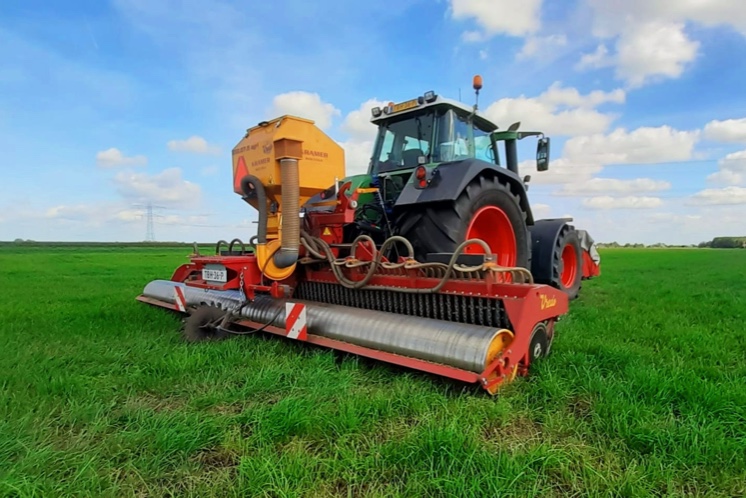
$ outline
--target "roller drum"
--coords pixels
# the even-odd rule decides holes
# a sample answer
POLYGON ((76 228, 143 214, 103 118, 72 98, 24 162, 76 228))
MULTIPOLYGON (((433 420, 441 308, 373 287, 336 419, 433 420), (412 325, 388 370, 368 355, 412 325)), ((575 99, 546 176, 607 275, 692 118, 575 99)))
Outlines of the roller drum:
MULTIPOLYGON (((306 305, 308 333, 349 343, 368 348, 447 365, 481 374, 485 368, 501 351, 504 338, 504 330, 496 328, 375 311, 301 300, 291 300, 306 305)), ((181 283, 160 280, 149 283, 143 292, 145 296, 172 303, 175 299, 174 287, 181 287, 188 305, 193 306, 204 304, 220 307, 224 309, 235 309, 242 302, 239 291, 215 291, 190 287, 181 283)), ((263 324, 269 323, 280 328, 285 328, 285 300, 273 299, 267 296, 261 296, 241 310, 241 315, 246 319, 263 324)))

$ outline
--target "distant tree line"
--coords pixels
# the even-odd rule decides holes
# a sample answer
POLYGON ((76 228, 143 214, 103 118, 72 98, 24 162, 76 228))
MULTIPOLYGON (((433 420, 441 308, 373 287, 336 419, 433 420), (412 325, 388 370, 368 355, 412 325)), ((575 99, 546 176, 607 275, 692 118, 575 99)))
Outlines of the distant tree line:
MULTIPOLYGON (((12 241, 0 241, 0 246, 9 245, 18 245, 34 247, 44 247, 48 246, 67 247, 164 247, 192 247, 194 243, 172 241, 152 242, 98 242, 94 241, 84 242, 56 241, 37 241, 29 239, 21 239, 19 238, 12 241)), ((214 243, 199 243, 200 246, 214 246, 214 243)))
POLYGON ((597 247, 604 248, 688 248, 746 248, 746 237, 717 237, 710 241, 702 242, 698 244, 682 245, 676 245, 661 243, 650 244, 648 245, 640 243, 629 243, 621 244, 615 241, 606 243, 596 243, 597 247))
POLYGON ((746 237, 716 237, 711 241, 705 242, 701 242, 697 247, 703 248, 707 247, 714 248, 746 248, 746 237))
POLYGON ((597 247, 604 248, 679 248, 698 247, 694 244, 688 245, 680 244, 678 245, 674 244, 656 243, 652 244, 634 243, 626 243, 622 244, 615 241, 611 242, 605 243, 604 242, 596 243, 597 247))

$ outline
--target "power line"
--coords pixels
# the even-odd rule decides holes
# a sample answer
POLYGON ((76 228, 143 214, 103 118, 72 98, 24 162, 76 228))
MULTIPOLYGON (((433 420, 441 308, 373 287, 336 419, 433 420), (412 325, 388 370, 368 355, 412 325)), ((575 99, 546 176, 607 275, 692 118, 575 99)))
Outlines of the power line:
POLYGON ((153 222, 153 206, 149 203, 147 207, 147 221, 146 236, 145 238, 146 242, 155 242, 155 236, 153 222))
POLYGON ((154 224, 154 209, 168 209, 167 207, 163 206, 154 205, 151 200, 146 205, 138 204, 133 204, 134 207, 145 208, 146 212, 146 227, 145 242, 156 242, 154 224))

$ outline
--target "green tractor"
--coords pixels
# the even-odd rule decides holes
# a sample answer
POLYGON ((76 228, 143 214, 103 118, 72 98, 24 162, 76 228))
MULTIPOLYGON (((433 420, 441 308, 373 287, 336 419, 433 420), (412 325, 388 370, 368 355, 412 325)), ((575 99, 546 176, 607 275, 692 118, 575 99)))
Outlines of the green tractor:
MULTIPOLYGON (((403 236, 411 242, 417 261, 447 261, 459 245, 469 239, 481 239, 487 243, 500 266, 529 268, 536 282, 551 285, 566 292, 571 299, 577 297, 583 279, 600 274, 600 259, 590 236, 569 224, 570 218, 537 220, 533 217, 527 193, 530 176, 521 178, 518 169, 517 141, 537 136, 536 171, 545 171, 549 168, 550 139, 540 132, 519 130, 519 122, 502 131, 473 107, 440 96, 431 91, 415 99, 372 109, 372 122, 379 128, 367 174, 345 178, 335 188, 349 181, 352 190, 365 192, 358 198, 355 221, 344 226, 344 241, 348 243, 362 233, 379 242, 393 235, 403 236)), ((465 264, 485 251, 477 243, 465 248, 461 257, 465 264)), ((481 88, 481 79, 475 78, 477 97, 481 88)))

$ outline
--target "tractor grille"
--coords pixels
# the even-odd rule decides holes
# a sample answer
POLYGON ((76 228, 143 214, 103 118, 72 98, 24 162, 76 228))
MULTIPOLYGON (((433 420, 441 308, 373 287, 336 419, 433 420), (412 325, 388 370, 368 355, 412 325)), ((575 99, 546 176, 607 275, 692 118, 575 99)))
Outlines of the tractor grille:
POLYGON ((488 326, 498 328, 510 328, 502 301, 488 298, 446 294, 417 294, 370 289, 354 290, 335 284, 304 281, 296 287, 293 297, 300 299, 356 308, 470 324, 488 326))

